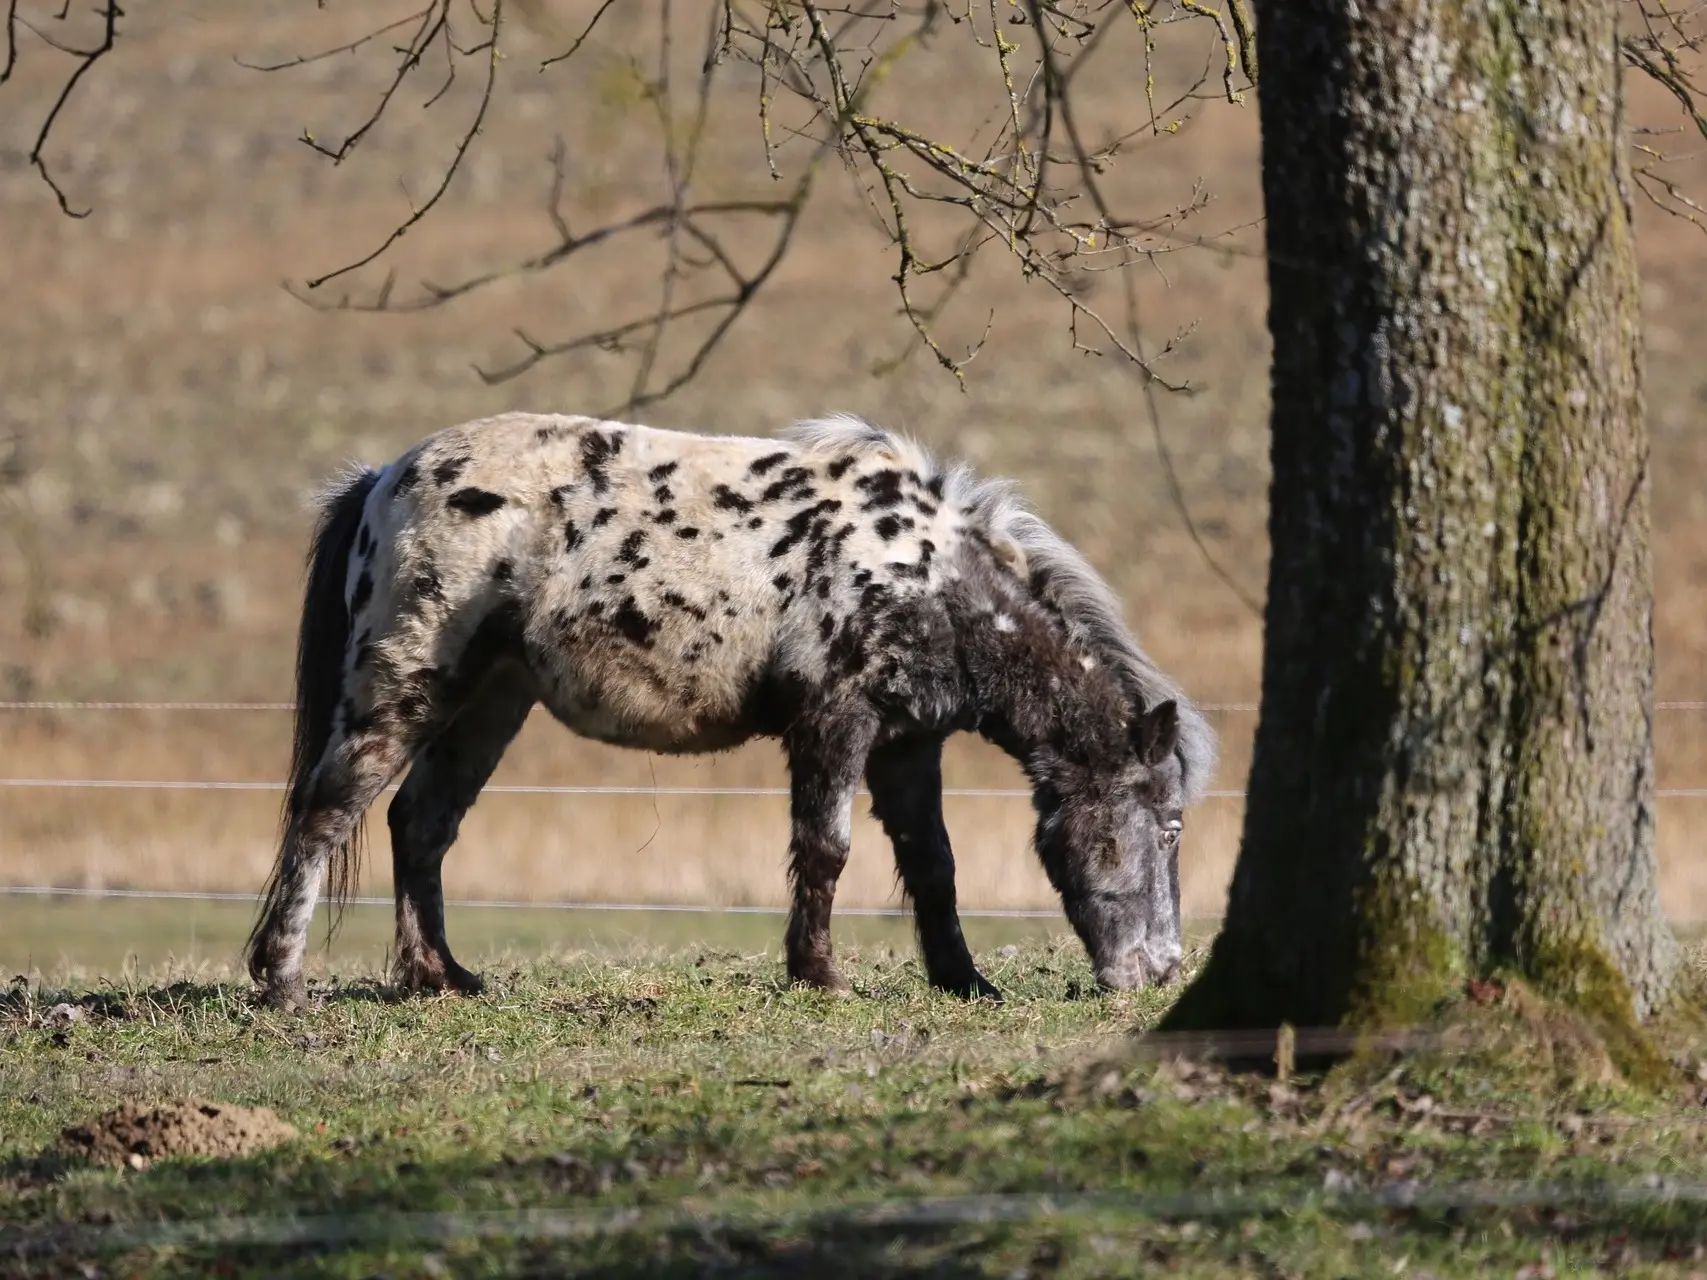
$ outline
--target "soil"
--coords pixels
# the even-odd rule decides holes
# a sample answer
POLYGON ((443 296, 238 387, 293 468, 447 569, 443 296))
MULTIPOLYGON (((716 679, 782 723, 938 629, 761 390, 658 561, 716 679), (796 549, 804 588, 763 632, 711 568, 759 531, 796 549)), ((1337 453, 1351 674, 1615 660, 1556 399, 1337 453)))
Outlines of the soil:
POLYGON ((141 1167, 157 1159, 188 1155, 229 1158, 251 1155, 296 1138, 297 1131, 270 1110, 189 1099, 156 1105, 128 1102, 84 1124, 66 1127, 60 1138, 63 1151, 102 1164, 141 1167))

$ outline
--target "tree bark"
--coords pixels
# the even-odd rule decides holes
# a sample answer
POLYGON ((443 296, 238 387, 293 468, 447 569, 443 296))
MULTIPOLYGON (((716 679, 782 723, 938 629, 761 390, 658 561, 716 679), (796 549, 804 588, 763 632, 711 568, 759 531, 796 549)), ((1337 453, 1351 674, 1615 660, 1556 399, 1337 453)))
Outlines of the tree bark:
POLYGON ((1290 0, 1263 7, 1258 33, 1273 361, 1271 547, 1261 711, 1241 850, 1223 930, 1200 977, 1169 1018, 1173 1026, 1373 1025, 1423 1017, 1474 975, 1503 970, 1629 1028, 1668 999, 1678 948, 1659 910, 1653 840, 1651 568, 1637 280, 1622 129, 1616 0, 1412 0, 1391 4, 1290 0))

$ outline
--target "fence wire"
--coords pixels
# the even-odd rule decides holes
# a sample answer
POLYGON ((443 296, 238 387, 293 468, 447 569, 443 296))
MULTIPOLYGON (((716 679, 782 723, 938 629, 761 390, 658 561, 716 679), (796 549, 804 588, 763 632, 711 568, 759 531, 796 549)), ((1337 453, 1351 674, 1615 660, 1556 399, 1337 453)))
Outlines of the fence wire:
MULTIPOLYGON (((628 913, 662 912, 688 914, 783 916, 790 910, 787 906, 498 899, 446 899, 446 908, 573 911, 628 913)), ((0 885, 0 897, 170 900, 255 903, 257 894, 230 891, 174 890, 26 885, 0 885)), ((1063 919, 1061 910, 959 908, 961 918, 1013 919, 1063 919)), ((835 915, 912 918, 911 908, 837 906, 835 915)), ((358 896, 345 900, 350 906, 394 907, 393 898, 358 896)))
MULTIPOLYGON (((283 792, 287 783, 262 780, 230 780, 0 777, 0 789, 185 791, 192 792, 283 792)), ((493 784, 483 787, 483 794, 669 797, 787 797, 791 792, 785 787, 493 784)), ((283 712, 295 710, 289 702, 0 700, 0 711, 103 712, 283 712)), ((191 891, 161 891, 126 889, 77 889, 37 885, 0 885, 0 896, 71 896, 206 900, 249 900, 252 895, 191 891)), ((723 907, 677 904, 549 903, 495 900, 446 903, 453 906, 529 907, 565 910, 751 912, 769 913, 783 909, 766 907, 723 907)), ((1022 788, 943 788, 943 797, 1029 799, 1032 793, 1022 788)), ((1200 709, 1214 713, 1250 713, 1259 710, 1256 702, 1203 703, 1200 709)), ((1707 799, 1707 788, 1656 788, 1658 799, 1707 799)), ((1057 912, 966 911, 961 915, 997 918, 1052 918, 1057 912)), ((1655 704, 1657 710, 1671 712, 1707 712, 1707 701, 1662 701, 1655 704)), ((1244 789, 1216 789, 1203 793, 1207 799, 1244 799, 1244 789)), ((843 914, 906 914, 898 910, 875 908, 865 911, 843 908, 843 914)), ((390 900, 354 899, 359 903, 384 903, 390 900)), ((401 784, 393 783, 384 790, 394 793, 401 784)))
MULTIPOLYGON (((281 712, 294 710, 294 704, 289 702, 193 701, 96 701, 62 700, 0 701, 0 711, 142 711, 191 712, 281 712)), ((1253 702, 1199 703, 1197 709, 1210 713, 1255 713, 1260 705, 1253 702)), ((1667 700, 1654 703, 1658 711, 1707 711, 1707 701, 1667 700)))

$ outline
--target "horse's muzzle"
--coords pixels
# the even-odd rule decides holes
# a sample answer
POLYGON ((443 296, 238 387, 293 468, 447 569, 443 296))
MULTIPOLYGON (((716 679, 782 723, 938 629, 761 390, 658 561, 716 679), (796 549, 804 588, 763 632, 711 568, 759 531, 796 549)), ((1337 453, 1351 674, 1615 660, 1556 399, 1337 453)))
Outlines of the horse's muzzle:
POLYGON ((1105 989, 1116 991, 1140 990, 1150 985, 1167 986, 1177 978, 1183 957, 1182 947, 1177 943, 1133 946, 1113 959, 1095 965, 1095 979, 1105 989))

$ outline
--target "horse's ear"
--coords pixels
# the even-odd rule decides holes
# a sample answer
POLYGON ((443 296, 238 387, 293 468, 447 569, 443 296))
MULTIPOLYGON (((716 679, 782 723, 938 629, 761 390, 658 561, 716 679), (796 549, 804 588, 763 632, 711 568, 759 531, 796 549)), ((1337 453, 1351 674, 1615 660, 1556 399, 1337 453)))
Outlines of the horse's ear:
POLYGON ((1180 736, 1180 723, 1177 702, 1168 699, 1147 711, 1141 711, 1132 721, 1131 736, 1134 749, 1141 763, 1148 767, 1156 767, 1177 749, 1180 736))

